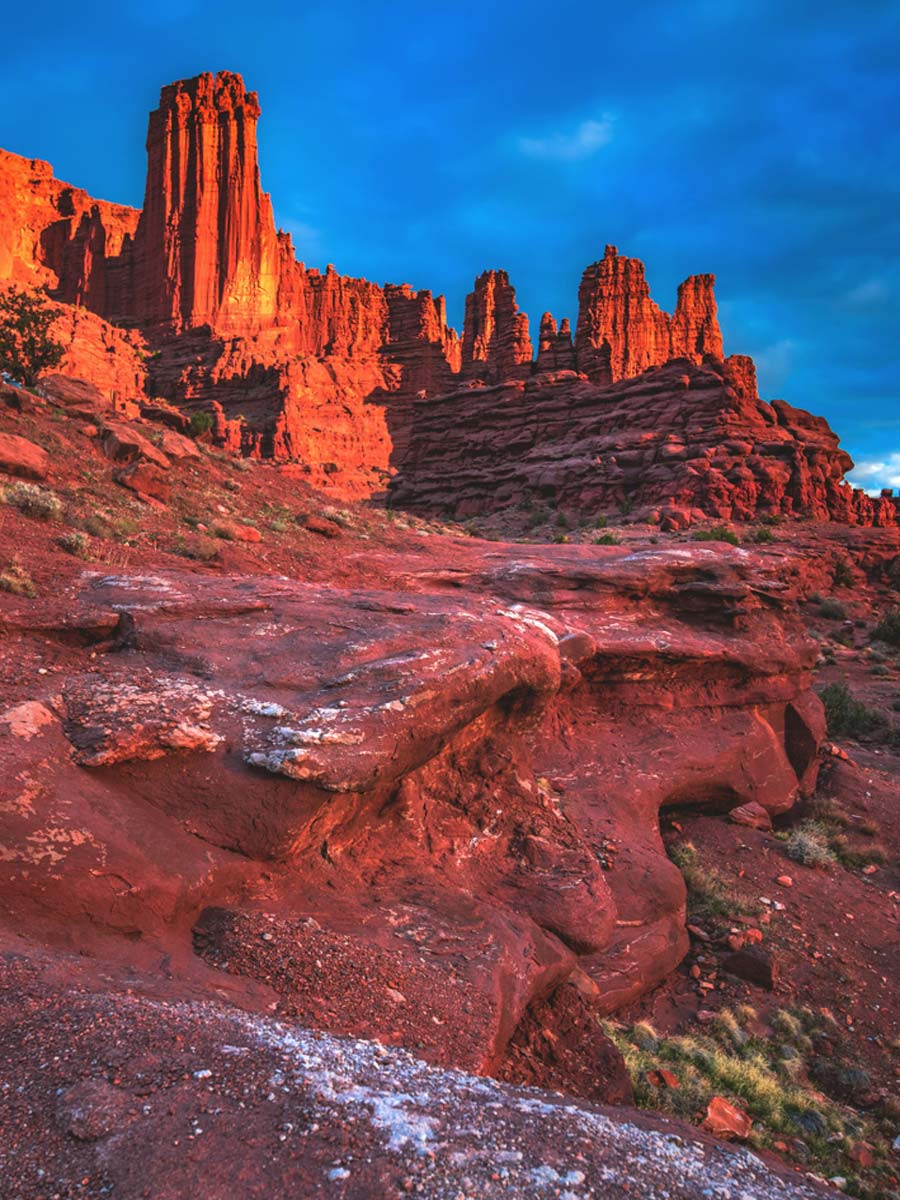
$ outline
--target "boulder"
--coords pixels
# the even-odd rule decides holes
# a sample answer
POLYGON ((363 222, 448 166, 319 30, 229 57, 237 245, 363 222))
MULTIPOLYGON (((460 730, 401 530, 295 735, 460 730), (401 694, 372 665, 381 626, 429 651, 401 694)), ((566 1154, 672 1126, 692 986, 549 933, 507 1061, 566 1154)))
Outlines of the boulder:
POLYGON ((728 955, 722 962, 722 970, 765 990, 773 990, 777 981, 778 973, 777 963, 772 954, 759 948, 744 948, 728 955))
POLYGON ((171 484, 167 473, 152 463, 138 461, 115 471, 113 477, 116 482, 145 498, 164 503, 168 502, 171 492, 171 484))
POLYGON ((51 464, 49 456, 43 448, 24 438, 14 434, 0 433, 0 471, 10 475, 31 479, 45 479, 50 472, 51 464))
POLYGON ((709 1102, 702 1126, 716 1136, 728 1139, 746 1140, 752 1128, 752 1121, 748 1114, 720 1096, 713 1096, 709 1102))

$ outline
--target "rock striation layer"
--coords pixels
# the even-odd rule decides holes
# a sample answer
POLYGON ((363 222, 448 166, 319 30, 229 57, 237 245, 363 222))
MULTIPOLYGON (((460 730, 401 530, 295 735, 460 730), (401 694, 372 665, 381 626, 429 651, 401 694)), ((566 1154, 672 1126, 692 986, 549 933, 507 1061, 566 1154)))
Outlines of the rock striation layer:
POLYGON ((440 397, 417 406, 413 437, 402 474, 392 483, 392 502, 419 512, 467 517, 502 508, 557 507, 581 521, 622 509, 677 529, 702 516, 746 522, 767 515, 801 516, 866 525, 894 525, 898 510, 892 498, 873 499, 842 481, 852 462, 825 421, 777 400, 772 405, 758 400, 750 360, 707 361, 701 366, 682 358, 605 387, 570 371, 440 397))

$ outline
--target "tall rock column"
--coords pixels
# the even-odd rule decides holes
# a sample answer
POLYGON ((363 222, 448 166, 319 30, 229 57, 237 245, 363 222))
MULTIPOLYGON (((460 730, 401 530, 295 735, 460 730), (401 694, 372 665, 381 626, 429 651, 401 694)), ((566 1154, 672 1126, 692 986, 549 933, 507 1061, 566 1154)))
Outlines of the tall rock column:
POLYGON ((724 358, 723 341, 717 317, 717 307, 714 294, 715 276, 710 274, 689 276, 679 287, 676 308, 671 323, 671 357, 686 357, 699 364, 708 356, 720 361, 724 358))
POLYGON ((643 264, 640 260, 619 255, 615 246, 607 245, 603 260, 586 267, 579 289, 579 311, 575 341, 578 368, 602 385, 637 375, 649 367, 666 361, 670 356, 669 318, 650 297, 643 264))
POLYGON ((467 295, 462 343, 462 371, 464 376, 493 382, 529 372, 534 358, 527 315, 520 312, 506 272, 490 270, 485 272, 476 279, 473 292, 467 295))
POLYGON ((277 306, 279 254, 270 198, 261 191, 257 154, 256 125, 261 110, 255 93, 246 91, 241 76, 224 71, 214 76, 208 73, 163 88, 159 108, 151 113, 147 140, 148 166, 145 203, 136 238, 135 315, 139 320, 179 329, 208 323, 218 329, 246 332, 274 321, 277 306))

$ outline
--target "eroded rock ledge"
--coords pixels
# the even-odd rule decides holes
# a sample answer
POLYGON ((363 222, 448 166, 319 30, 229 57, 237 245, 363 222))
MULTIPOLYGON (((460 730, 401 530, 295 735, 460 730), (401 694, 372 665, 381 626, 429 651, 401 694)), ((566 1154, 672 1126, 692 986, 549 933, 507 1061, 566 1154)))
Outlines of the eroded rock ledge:
POLYGON ((247 988, 262 986, 286 1012, 312 1025, 406 1044, 431 1061, 478 1071, 497 1070, 523 1017, 563 984, 572 989, 567 1003, 607 1012, 663 978, 686 951, 683 883, 661 847, 657 815, 662 805, 692 802, 728 808, 751 801, 782 812, 814 784, 822 713, 808 686, 815 649, 799 629, 775 560, 732 549, 696 547, 630 554, 584 547, 541 548, 540 556, 508 545, 464 554, 452 572, 384 567, 398 590, 341 590, 266 577, 219 578, 184 572, 133 575, 84 573, 78 592, 35 621, 24 603, 5 612, 6 635, 83 643, 82 668, 69 674, 62 693, 23 697, 42 704, 47 720, 2 719, 4 801, 0 813, 0 885, 16 920, 114 941, 123 935, 162 949, 188 974, 206 963, 247 988))

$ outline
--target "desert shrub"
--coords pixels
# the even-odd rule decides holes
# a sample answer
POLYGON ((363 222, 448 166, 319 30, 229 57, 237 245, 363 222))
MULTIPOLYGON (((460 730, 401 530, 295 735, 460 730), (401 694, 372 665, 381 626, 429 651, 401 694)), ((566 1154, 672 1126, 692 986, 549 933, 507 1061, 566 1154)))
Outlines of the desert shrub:
POLYGON ((36 594, 34 582, 17 557, 14 557, 6 568, 0 572, 0 591, 33 598, 36 594))
POLYGON ((558 511, 555 518, 555 524, 558 529, 570 529, 570 522, 566 514, 562 511, 558 511))
POLYGON ((5 487, 3 497, 6 503, 16 508, 25 515, 37 519, 45 520, 58 519, 62 513, 62 502, 54 493, 35 484, 17 482, 5 487))
POLYGON ((58 365, 64 355, 64 347, 52 338, 50 330, 59 313, 41 293, 31 293, 11 287, 0 295, 0 368, 29 388, 34 387, 41 372, 58 365))
POLYGON ((830 845, 828 832, 825 827, 814 821, 804 821, 789 833, 785 843, 786 852, 791 859, 805 866, 823 868, 832 865, 838 860, 830 845))
POLYGON ((204 411, 198 411, 191 414, 190 419, 190 429, 192 434, 195 438, 199 437, 208 432, 213 428, 214 421, 212 413, 204 411))
POLYGON ((837 600, 833 598, 829 598, 820 602, 818 606, 817 612, 819 616, 827 619, 838 620, 844 620, 846 617, 846 612, 842 604, 837 600))
POLYGON ((839 587, 850 587, 855 583, 853 572, 846 558, 841 558, 836 561, 833 574, 833 585, 839 587))
POLYGON ((871 669, 871 673, 873 676, 882 677, 890 675, 890 669, 887 665, 880 663, 875 663, 871 669))
POLYGON ((775 535, 770 527, 766 526, 759 526, 751 532, 747 540, 757 544, 769 544, 776 541, 775 535))
POLYGON ((605 529, 608 523, 608 518, 603 513, 597 516, 595 523, 595 529, 600 530, 605 529))
POLYGON ((65 552, 82 559, 89 559, 91 550, 90 541, 86 534, 80 531, 71 530, 67 532, 57 539, 57 543, 65 552))
POLYGON ((182 557, 197 561, 206 562, 212 561, 218 556, 220 549, 216 541, 212 538, 197 535, 189 538, 178 538, 172 552, 182 557))
POLYGON ((883 715, 855 698, 844 683, 830 683, 818 693, 824 704, 828 731, 831 736, 859 738, 873 735, 885 727, 886 721, 883 715))
POLYGON ((873 639, 896 646, 900 645, 900 608, 895 608, 884 616, 874 629, 872 635, 873 639))
POLYGON ((614 532, 608 531, 592 539, 595 545, 616 545, 620 544, 620 539, 614 532))
POLYGON ((722 525, 696 531, 692 536, 692 540, 696 541, 715 542, 725 542, 736 546, 740 544, 740 539, 736 532, 722 525))

